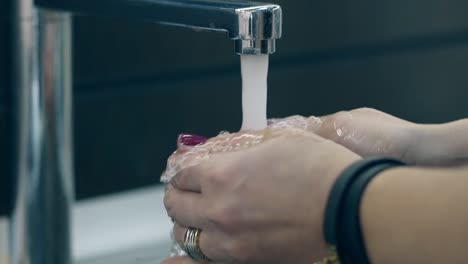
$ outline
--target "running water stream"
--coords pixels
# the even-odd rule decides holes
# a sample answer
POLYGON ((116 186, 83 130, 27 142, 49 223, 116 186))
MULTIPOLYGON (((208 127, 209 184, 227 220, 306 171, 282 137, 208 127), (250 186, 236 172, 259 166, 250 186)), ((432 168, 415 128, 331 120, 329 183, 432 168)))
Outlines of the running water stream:
POLYGON ((242 92, 242 102, 243 118, 241 130, 257 130, 264 129, 267 125, 267 82, 269 58, 269 55, 241 55, 242 92))

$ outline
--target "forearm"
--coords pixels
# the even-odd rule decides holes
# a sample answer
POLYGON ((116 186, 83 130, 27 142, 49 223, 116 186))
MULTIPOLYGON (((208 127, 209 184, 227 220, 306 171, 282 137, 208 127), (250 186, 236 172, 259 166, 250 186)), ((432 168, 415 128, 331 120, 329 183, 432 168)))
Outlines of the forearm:
POLYGON ((383 264, 392 263, 465 263, 468 259, 468 193, 465 188, 468 184, 468 167, 462 168, 440 169, 402 168, 389 170, 376 177, 368 186, 364 194, 361 206, 361 222, 365 243, 371 263, 383 264))
POLYGON ((417 142, 413 147, 410 155, 421 159, 417 164, 432 165, 430 166, 445 165, 451 165, 468 164, 468 119, 464 119, 449 123, 437 125, 423 125, 422 124, 417 142))

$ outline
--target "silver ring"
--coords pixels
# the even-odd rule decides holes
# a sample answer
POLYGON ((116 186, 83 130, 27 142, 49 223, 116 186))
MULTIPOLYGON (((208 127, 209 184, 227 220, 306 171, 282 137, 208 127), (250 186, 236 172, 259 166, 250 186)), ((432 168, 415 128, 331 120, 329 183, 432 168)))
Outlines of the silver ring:
POLYGON ((199 246, 200 235, 202 231, 200 229, 192 228, 188 228, 184 236, 183 248, 189 257, 196 261, 210 261, 210 260, 201 250, 199 246))

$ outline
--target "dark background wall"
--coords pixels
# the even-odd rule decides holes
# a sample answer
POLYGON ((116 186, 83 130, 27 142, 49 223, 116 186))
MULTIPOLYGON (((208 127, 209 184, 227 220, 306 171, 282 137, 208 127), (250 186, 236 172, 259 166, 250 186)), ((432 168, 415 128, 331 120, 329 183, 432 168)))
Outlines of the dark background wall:
MULTIPOLYGON (((222 130, 236 131, 239 127, 241 115, 239 57, 233 53, 233 43, 222 34, 205 33, 119 19, 88 17, 76 17, 74 22, 74 70, 75 164, 77 197, 83 198, 157 183, 167 157, 174 149, 177 133, 188 132, 211 136, 222 130)), ((287 116, 295 114, 318 115, 364 106, 373 107, 412 121, 428 123, 444 122, 468 116, 468 73, 468 17, 466 13, 468 2, 463 0, 414 0, 375 1, 367 0, 312 1, 302 0, 293 1, 277 0, 284 8, 284 38, 277 42, 278 52, 271 57, 269 84, 269 117, 287 116)), ((5 204, 11 185, 8 181, 11 163, 10 106, 8 21, 4 18, 0 23, 0 203, 5 204)), ((0 10, 6 10, 2 2, 0 10)))

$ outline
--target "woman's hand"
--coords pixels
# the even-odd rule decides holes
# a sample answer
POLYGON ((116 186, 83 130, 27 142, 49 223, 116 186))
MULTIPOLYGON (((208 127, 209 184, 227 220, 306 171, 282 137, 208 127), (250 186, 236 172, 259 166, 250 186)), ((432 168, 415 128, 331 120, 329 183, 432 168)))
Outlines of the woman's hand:
POLYGON ((374 109, 362 108, 349 111, 343 111, 327 116, 306 118, 298 116, 294 116, 283 119, 277 119, 271 120, 271 126, 282 122, 287 123, 298 123, 301 128, 333 141, 347 148, 363 157, 378 156, 394 157, 412 165, 435 166, 445 165, 462 164, 468 160, 467 154, 468 144, 465 131, 468 127, 468 120, 462 120, 452 123, 437 125, 422 125, 409 122, 374 109))
POLYGON ((309 130, 323 137, 331 140, 347 148, 363 157, 378 156, 388 156, 400 159, 408 163, 417 164, 423 163, 419 154, 414 152, 414 146, 418 144, 418 140, 422 130, 421 126, 395 117, 375 109, 363 108, 350 111, 339 112, 331 115, 325 116, 319 118, 320 122, 311 122, 309 130))
MULTIPOLYGON (((198 165, 183 169, 173 178, 167 190, 164 201, 168 213, 175 221, 174 235, 178 243, 182 244, 185 231, 190 227, 201 229, 200 247, 204 254, 216 263, 247 263, 266 264, 283 263, 310 264, 321 259, 327 255, 327 248, 322 234, 323 216, 328 193, 335 179, 344 168, 361 157, 339 145, 308 132, 291 133, 286 130, 281 134, 267 139, 262 143, 244 150, 214 154, 198 165)), ((179 257, 166 260, 164 264, 196 263, 187 257, 179 257)), ((266 130, 260 133, 270 133, 266 130)))
POLYGON ((308 130, 342 145, 363 157, 376 156, 388 156, 400 159, 408 164, 426 166, 444 166, 468 164, 468 139, 466 135, 468 124, 468 119, 443 124, 429 125, 415 124, 376 110, 367 108, 361 108, 356 110, 340 112, 319 118, 313 117, 308 118, 308 130))

